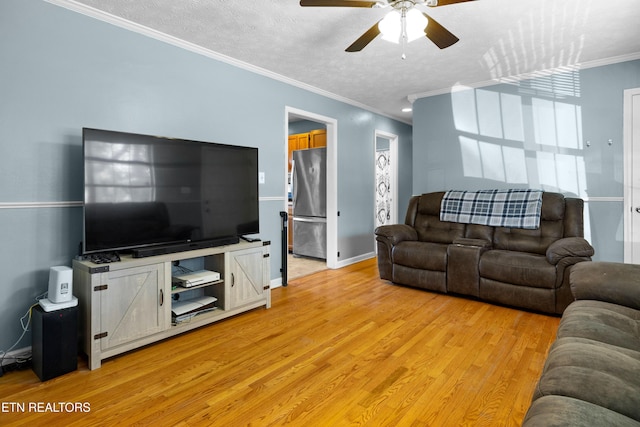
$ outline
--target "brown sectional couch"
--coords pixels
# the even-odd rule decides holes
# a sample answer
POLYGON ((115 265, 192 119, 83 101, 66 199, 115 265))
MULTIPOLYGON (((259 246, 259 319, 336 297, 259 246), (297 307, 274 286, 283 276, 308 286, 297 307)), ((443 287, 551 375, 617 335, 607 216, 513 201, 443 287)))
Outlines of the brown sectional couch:
POLYGON ((434 291, 467 295, 486 301, 560 315, 573 299, 569 286, 569 272, 572 265, 582 261, 589 261, 594 252, 592 247, 583 237, 583 199, 565 197, 560 193, 543 192, 540 227, 533 230, 440 221, 440 205, 445 192, 432 192, 411 198, 404 223, 378 227, 375 231, 378 250, 378 267, 381 278, 400 284, 434 291))
POLYGON ((544 368, 535 390, 531 405, 523 422, 523 427, 549 426, 572 426, 581 427, 604 426, 640 426, 640 265, 603 262, 580 263, 572 269, 570 276, 571 288, 576 300, 564 312, 557 333, 557 337, 549 352, 544 368))

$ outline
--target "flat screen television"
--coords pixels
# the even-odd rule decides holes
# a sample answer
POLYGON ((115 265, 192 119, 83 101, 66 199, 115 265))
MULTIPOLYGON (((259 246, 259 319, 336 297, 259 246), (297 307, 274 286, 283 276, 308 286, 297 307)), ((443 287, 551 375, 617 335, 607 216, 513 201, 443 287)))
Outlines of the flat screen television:
POLYGON ((240 236, 259 233, 258 172, 258 148, 161 137, 87 128, 83 128, 84 178, 84 229, 82 250, 84 254, 125 251, 132 251, 135 256, 146 256, 183 250, 236 243, 240 236))

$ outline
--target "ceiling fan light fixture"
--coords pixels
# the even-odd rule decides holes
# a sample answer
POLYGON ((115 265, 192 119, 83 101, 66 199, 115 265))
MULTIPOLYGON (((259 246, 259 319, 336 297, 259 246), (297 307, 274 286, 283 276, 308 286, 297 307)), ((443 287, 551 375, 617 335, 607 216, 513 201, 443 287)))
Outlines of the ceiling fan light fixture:
POLYGON ((428 24, 428 20, 419 10, 412 8, 406 12, 406 16, 405 20, 407 41, 410 42, 417 39, 425 36, 425 30, 428 24))
POLYGON ((401 43, 402 39, 405 38, 407 43, 425 36, 425 29, 428 23, 428 19, 417 9, 412 8, 406 11, 391 10, 379 23, 378 28, 383 39, 397 44, 401 43))
POLYGON ((400 12, 393 10, 384 16, 384 17, 378 24, 378 28, 381 34, 382 39, 396 44, 400 43, 400 39, 402 31, 402 18, 400 12))

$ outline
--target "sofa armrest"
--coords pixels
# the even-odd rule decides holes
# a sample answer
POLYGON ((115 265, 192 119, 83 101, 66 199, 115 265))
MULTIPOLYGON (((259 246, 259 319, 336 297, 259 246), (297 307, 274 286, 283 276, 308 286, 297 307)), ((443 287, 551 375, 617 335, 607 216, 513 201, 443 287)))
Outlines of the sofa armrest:
POLYGON ((572 292, 576 300, 597 300, 629 307, 640 311, 640 265, 609 262, 586 262, 573 265, 570 275, 570 284, 572 292))
POLYGON ((594 249, 584 238, 578 237, 566 237, 558 240, 554 242, 547 248, 546 255, 547 260, 553 265, 557 265, 560 260, 566 257, 576 257, 589 258, 594 255, 594 249))
POLYGON ((405 224, 381 225, 374 231, 377 244, 378 256, 377 254, 379 274, 382 279, 393 280, 393 264, 392 257, 393 247, 403 241, 415 241, 418 239, 417 232, 413 227, 405 224))
POLYGON ((391 246, 394 246, 403 241, 414 241, 418 240, 417 231, 411 226, 404 224, 394 224, 390 225, 386 225, 380 226, 375 229, 376 240, 382 240, 391 246))

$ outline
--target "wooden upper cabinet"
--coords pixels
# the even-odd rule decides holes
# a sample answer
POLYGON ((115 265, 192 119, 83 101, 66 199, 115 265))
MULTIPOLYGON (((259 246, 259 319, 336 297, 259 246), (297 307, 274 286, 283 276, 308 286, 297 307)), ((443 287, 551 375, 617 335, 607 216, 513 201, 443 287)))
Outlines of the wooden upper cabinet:
POLYGON ((304 134, 300 134, 292 135, 292 136, 296 137, 297 140, 295 144, 295 150, 308 149, 309 147, 309 141, 310 137, 309 133, 302 133, 304 134))
POLYGON ((324 129, 320 129, 309 132, 309 137, 310 141, 309 144, 309 148, 315 148, 326 147, 327 143, 326 130, 324 129))
POLYGON ((310 133, 303 133, 301 134, 297 134, 289 135, 288 140, 288 170, 290 173, 292 166, 292 155, 293 151, 298 150, 311 148, 309 143, 310 139, 310 133))
POLYGON ((288 136, 288 171, 291 172, 292 164, 292 155, 293 151, 314 148, 326 147, 326 129, 317 129, 319 130, 314 130, 308 133, 294 134, 288 136))

